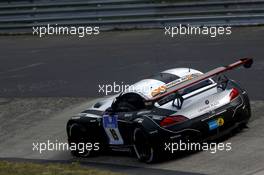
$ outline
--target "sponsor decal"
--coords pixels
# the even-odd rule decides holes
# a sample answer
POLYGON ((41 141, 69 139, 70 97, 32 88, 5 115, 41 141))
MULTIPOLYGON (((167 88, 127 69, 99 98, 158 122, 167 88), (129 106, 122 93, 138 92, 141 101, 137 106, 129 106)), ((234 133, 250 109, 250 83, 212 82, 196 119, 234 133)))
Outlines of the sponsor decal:
POLYGON ((123 140, 118 128, 118 116, 116 115, 111 116, 109 115, 104 115, 103 118, 103 126, 106 133, 109 139, 109 144, 113 144, 118 145, 123 144, 123 140))
POLYGON ((203 108, 198 109, 198 112, 209 112, 216 108, 218 105, 219 107, 220 102, 218 101, 214 101, 216 102, 213 102, 209 104, 206 104, 208 105, 201 107, 203 108))
POLYGON ((225 125, 224 124, 224 119, 222 118, 218 118, 218 120, 217 121, 219 126, 225 125))
POLYGON ((162 86, 161 86, 155 89, 151 92, 151 96, 154 97, 167 91, 167 87, 164 85, 162 86))
POLYGON ((224 124, 224 120, 221 116, 220 118, 212 120, 207 123, 209 127, 209 129, 210 131, 215 129, 219 127, 219 126, 223 126, 224 124))
POLYGON ((201 75, 200 73, 196 73, 194 74, 190 74, 182 77, 169 83, 165 85, 163 85, 155 89, 151 92, 151 96, 154 97, 161 94, 166 92, 167 90, 168 89, 173 87, 181 83, 192 79, 199 76, 200 75, 201 75))

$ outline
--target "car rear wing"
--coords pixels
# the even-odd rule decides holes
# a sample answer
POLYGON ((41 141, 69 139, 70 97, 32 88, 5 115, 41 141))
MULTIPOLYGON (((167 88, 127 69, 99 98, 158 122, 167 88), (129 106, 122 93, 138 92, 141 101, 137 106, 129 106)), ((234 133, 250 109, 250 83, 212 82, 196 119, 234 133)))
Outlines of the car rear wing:
POLYGON ((155 94, 152 99, 147 100, 147 102, 154 102, 158 101, 163 98, 170 95, 171 94, 176 93, 181 90, 191 86, 202 81, 213 77, 228 71, 241 66, 243 65, 246 68, 250 68, 253 63, 253 59, 249 58, 243 58, 238 61, 226 66, 216 68, 208 72, 199 75, 194 77, 190 77, 187 81, 179 82, 180 83, 175 83, 175 85, 171 85, 168 87, 162 88, 162 92, 161 90, 160 92, 155 94))

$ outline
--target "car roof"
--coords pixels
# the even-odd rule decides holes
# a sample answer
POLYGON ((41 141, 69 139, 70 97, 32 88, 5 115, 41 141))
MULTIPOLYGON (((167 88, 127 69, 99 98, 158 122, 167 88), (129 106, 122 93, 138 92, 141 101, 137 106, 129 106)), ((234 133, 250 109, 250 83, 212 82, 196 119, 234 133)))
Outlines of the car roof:
POLYGON ((171 82, 186 76, 194 74, 201 74, 203 73, 199 71, 194 69, 188 68, 172 68, 174 69, 169 69, 149 77, 138 82, 132 85, 127 89, 125 91, 123 94, 130 93, 136 93, 143 97, 143 98, 147 100, 153 97, 153 91, 160 87, 161 87, 171 82))

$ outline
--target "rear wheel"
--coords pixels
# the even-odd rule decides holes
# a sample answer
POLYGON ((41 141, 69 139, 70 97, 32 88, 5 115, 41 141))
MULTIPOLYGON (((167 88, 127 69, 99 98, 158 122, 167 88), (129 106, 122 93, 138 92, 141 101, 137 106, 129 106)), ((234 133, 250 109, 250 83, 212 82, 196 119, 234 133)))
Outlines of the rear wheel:
POLYGON ((135 153, 136 153, 138 160, 144 162, 148 163, 152 163, 152 162, 156 161, 157 157, 155 148, 150 143, 148 138, 146 134, 142 129, 138 128, 137 127, 134 131, 133 139, 134 145, 133 145, 135 153))

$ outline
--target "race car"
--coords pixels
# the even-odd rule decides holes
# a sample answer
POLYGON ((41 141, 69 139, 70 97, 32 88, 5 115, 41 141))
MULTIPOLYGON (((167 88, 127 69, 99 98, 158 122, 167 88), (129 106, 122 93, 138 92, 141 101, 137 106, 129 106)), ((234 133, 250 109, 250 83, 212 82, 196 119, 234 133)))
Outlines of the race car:
POLYGON ((167 70, 133 84, 124 91, 116 95, 107 98, 97 103, 71 118, 66 125, 69 144, 90 143, 89 149, 82 151, 80 149, 72 150, 72 154, 79 157, 88 157, 107 150, 125 150, 134 152, 138 159, 141 161, 149 163, 159 160, 159 158, 164 152, 164 143, 176 143, 180 141, 205 141, 211 138, 217 138, 238 128, 242 128, 246 126, 249 120, 251 113, 249 98, 246 91, 242 88, 233 80, 226 77, 223 73, 243 65, 246 68, 250 68, 253 62, 252 58, 244 58, 227 66, 219 67, 206 73, 190 68, 176 68, 167 70), (94 145, 97 149, 91 149, 94 145))

